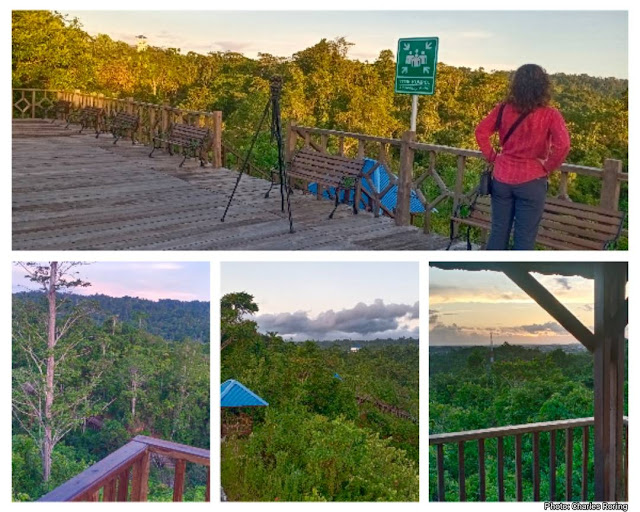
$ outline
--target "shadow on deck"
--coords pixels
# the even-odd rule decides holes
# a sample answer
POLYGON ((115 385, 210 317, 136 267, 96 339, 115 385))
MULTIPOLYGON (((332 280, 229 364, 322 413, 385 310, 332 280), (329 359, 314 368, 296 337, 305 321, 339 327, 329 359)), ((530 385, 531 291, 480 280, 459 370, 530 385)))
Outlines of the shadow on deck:
POLYGON ((110 134, 103 134, 97 139, 89 133, 79 134, 73 125, 66 131, 62 125, 40 120, 13 120, 13 250, 435 250, 447 248, 448 239, 439 235, 426 235, 416 227, 398 227, 391 218, 376 218, 366 211, 354 216, 346 205, 341 205, 332 220, 327 218, 331 210, 331 203, 297 191, 291 198, 295 233, 290 235, 286 215, 280 211, 280 194, 275 190, 269 199, 264 198, 269 182, 244 175, 224 224, 220 220, 237 176, 237 172, 222 168, 201 167, 192 159, 179 169, 181 158, 157 151, 152 159, 148 157, 149 148, 122 140, 114 147, 110 134))

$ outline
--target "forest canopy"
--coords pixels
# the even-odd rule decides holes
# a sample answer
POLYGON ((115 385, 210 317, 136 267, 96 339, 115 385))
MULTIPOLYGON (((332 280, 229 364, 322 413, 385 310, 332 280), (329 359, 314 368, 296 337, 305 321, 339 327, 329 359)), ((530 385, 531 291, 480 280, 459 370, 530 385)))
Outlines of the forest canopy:
MULTIPOLYGON (((178 301, 160 301, 153 307, 145 300, 102 296, 84 297, 70 292, 79 286, 89 286, 84 280, 67 278, 75 264, 53 262, 49 265, 23 264, 34 280, 47 288, 46 292, 17 293, 12 296, 12 500, 33 501, 75 476, 124 445, 138 434, 146 435, 202 448, 209 448, 210 401, 208 336, 197 340, 190 338, 189 332, 209 332, 209 303, 200 302, 191 307, 178 301), (163 332, 174 340, 155 334, 152 330, 163 332), (171 320, 178 324, 169 331, 167 326, 171 320)), ((159 458, 151 466, 148 500, 153 501, 171 501, 174 470, 159 458)), ((190 463, 187 468, 184 500, 204 501, 207 469, 190 463)))
POLYGON ((353 353, 345 343, 286 342, 275 332, 260 334, 255 322, 245 318, 241 311, 259 311, 249 293, 231 293, 221 299, 221 382, 234 378, 270 403, 267 407, 222 409, 223 440, 222 447, 222 485, 229 501, 418 501, 419 427, 418 345, 415 340, 386 345, 382 339, 353 353), (240 423, 252 425, 252 433, 235 431, 232 427, 240 423))
MULTIPOLYGON (((160 104, 165 103, 188 110, 222 112, 224 144, 236 154, 245 154, 269 97, 269 79, 277 74, 283 78, 281 109, 283 120, 301 125, 399 139, 410 125, 411 95, 394 93, 395 59, 392 49, 383 49, 372 62, 350 58, 349 51, 353 44, 343 37, 322 40, 287 57, 260 52, 255 59, 233 51, 202 54, 150 45, 143 51, 103 34, 92 36, 82 29, 81 20, 50 11, 14 11, 12 19, 12 87, 17 88, 38 88, 76 90, 160 104)), ((552 73, 552 105, 561 111, 571 135, 571 149, 566 162, 585 166, 602 167, 605 159, 620 159, 624 171, 628 171, 628 80, 619 78, 552 73)), ((505 99, 511 72, 458 67, 439 61, 434 95, 421 97, 417 120, 416 140, 432 144, 477 149, 474 133, 476 125, 496 104, 505 99)), ((571 200, 592 205, 600 204, 601 179, 591 176, 570 174, 566 189, 571 200)), ((277 163, 277 153, 268 133, 262 133, 257 139, 250 161, 255 168, 267 173, 277 163)), ((435 233, 448 234, 452 205, 445 200, 434 213, 430 227, 435 233)), ((438 158, 438 174, 450 189, 456 180, 456 158, 442 153, 438 158)), ((470 191, 477 183, 483 161, 470 159, 463 188, 470 191)), ((422 193, 432 202, 442 193, 435 180, 426 179, 421 184, 422 193)), ((415 179, 429 167, 429 154, 417 152, 414 162, 415 179)), ((622 183, 619 208, 628 212, 628 187, 622 183)), ((559 189, 559 175, 555 172, 550 181, 549 194, 556 195, 559 189)), ((397 172, 399 156, 391 153, 388 157, 392 172, 397 172)), ((627 247, 624 236, 619 248, 627 247)), ((415 220, 418 226, 423 220, 419 215, 415 220)), ((356 150, 345 146, 346 153, 356 150)))
MULTIPOLYGON (((287 57, 261 53, 254 60, 236 52, 183 53, 177 48, 163 48, 151 45, 144 51, 103 34, 92 37, 82 29, 81 20, 50 11, 12 11, 12 87, 21 88, 77 89, 156 103, 168 102, 173 106, 197 110, 222 110, 226 140, 242 146, 253 132, 269 94, 269 78, 277 73, 284 79, 282 118, 304 125, 399 138, 409 125, 411 96, 394 93, 395 59, 391 49, 382 50, 373 62, 348 58, 351 43, 342 37, 332 40, 324 39, 287 57)), ((605 78, 557 73, 552 75, 555 105, 563 112, 572 136, 572 149, 567 161, 578 164, 600 166, 605 158, 621 159, 627 166, 628 124, 628 80, 610 77, 605 78)), ((430 143, 475 148, 474 128, 483 116, 505 96, 510 72, 467 68, 438 63, 436 93, 422 100, 418 115, 417 138, 430 143)))

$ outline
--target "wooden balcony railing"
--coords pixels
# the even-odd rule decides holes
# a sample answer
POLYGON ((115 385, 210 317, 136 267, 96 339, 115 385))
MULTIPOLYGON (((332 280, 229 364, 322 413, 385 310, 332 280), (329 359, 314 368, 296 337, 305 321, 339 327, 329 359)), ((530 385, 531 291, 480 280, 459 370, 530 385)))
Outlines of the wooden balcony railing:
POLYGON ((186 110, 172 107, 167 104, 157 104, 135 101, 131 98, 116 98, 108 97, 102 94, 36 89, 12 89, 12 118, 43 119, 52 119, 55 115, 55 102, 59 100, 70 101, 74 110, 89 106, 103 108, 106 116, 111 116, 120 111, 138 115, 140 120, 136 136, 136 141, 146 144, 150 144, 154 134, 160 131, 166 133, 171 123, 184 123, 196 126, 209 128, 211 133, 210 145, 202 155, 205 160, 217 168, 222 166, 222 115, 220 111, 207 112, 186 110))
POLYGON ((182 501, 187 461, 207 467, 206 501, 210 501, 210 454, 208 450, 143 436, 137 436, 128 443, 76 476, 40 498, 38 501, 52 502, 83 501, 125 501, 142 502, 147 500, 149 474, 151 454, 159 454, 175 460, 175 472, 173 494, 173 501, 182 501))
MULTIPOLYGON (((434 501, 445 501, 446 494, 445 477, 445 445, 455 445, 457 452, 458 501, 467 501, 468 497, 475 501, 487 501, 487 481, 486 460, 489 456, 495 463, 495 475, 496 495, 498 501, 524 501, 523 484, 523 444, 529 438, 531 449, 532 466, 530 471, 533 501, 558 501, 589 500, 590 472, 590 431, 594 424, 594 417, 545 422, 433 435, 429 435, 430 458, 435 450, 437 491, 434 501), (467 496, 466 473, 465 468, 469 468, 465 449, 472 443, 477 444, 477 472, 478 490, 476 496, 467 496), (573 489, 574 433, 577 430, 581 432, 581 464, 580 495, 574 496, 573 489), (556 470, 558 460, 557 433, 564 432, 564 496, 558 496, 556 470), (541 497, 541 436, 543 432, 548 441, 548 497, 541 497), (505 496, 505 469, 507 465, 515 470, 515 496, 505 496), (487 455, 485 440, 496 439, 496 454, 487 455), (505 441, 509 438, 514 438, 513 453, 506 454, 505 441)), ((628 495, 628 418, 624 417, 624 482, 616 482, 618 500, 625 501, 628 495)))
MULTIPOLYGON (((373 193, 363 190, 364 197, 368 199, 374 212, 382 211, 385 215, 395 218, 398 225, 409 225, 414 217, 410 212, 411 190, 415 193, 425 210, 422 224, 425 234, 432 230, 432 213, 436 207, 449 200, 452 212, 461 204, 468 203, 484 165, 484 159, 480 151, 418 142, 414 141, 415 133, 406 131, 401 139, 378 137, 355 133, 301 126, 291 123, 288 129, 286 147, 288 158, 301 146, 310 147, 320 152, 328 152, 350 157, 369 157, 383 165, 397 177, 390 176, 390 183, 385 189, 373 193), (449 160, 454 161, 457 169, 454 181, 447 181, 437 166, 443 155, 448 155, 449 160), (381 202, 394 186, 398 186, 397 208, 393 210, 384 207, 381 202), (437 191, 431 200, 425 192, 428 180, 430 189, 437 191)), ((557 198, 570 200, 568 190, 571 175, 589 176, 601 180, 599 206, 613 210, 619 210, 621 184, 628 181, 628 174, 622 171, 622 161, 606 158, 602 168, 565 164, 560 167, 557 198)), ((377 190, 372 180, 375 167, 368 171, 365 177, 372 191, 377 190)))

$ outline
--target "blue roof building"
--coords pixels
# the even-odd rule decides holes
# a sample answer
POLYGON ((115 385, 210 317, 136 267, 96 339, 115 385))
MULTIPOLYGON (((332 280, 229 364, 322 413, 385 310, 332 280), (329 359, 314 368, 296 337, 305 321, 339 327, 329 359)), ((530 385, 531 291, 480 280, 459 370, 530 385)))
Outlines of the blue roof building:
POLYGON ((230 379, 221 384, 221 407, 260 407, 269 405, 267 402, 252 391, 236 380, 230 379))

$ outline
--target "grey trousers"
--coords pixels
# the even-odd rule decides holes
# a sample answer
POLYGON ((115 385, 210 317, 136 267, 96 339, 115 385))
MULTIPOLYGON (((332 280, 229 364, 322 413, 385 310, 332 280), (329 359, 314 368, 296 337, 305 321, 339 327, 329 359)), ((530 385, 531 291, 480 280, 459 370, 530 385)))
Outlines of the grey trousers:
POLYGON ((491 200, 492 222, 490 236, 487 246, 487 250, 507 250, 512 227, 514 231, 513 244, 513 250, 533 250, 539 226, 543 213, 548 185, 546 176, 522 184, 514 185, 506 184, 493 179, 492 184, 491 200))

